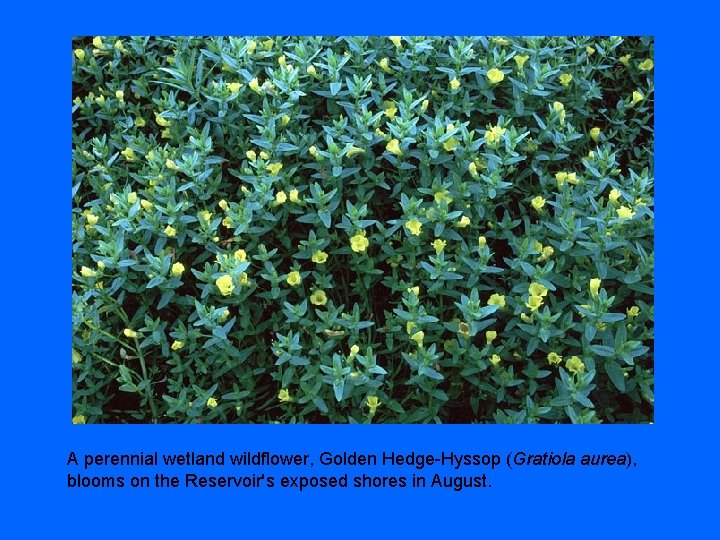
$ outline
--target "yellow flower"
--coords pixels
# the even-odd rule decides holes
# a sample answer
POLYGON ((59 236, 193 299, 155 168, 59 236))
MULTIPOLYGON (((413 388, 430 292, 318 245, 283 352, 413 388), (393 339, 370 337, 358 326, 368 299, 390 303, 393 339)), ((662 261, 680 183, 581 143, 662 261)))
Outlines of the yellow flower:
POLYGON ((175 237, 176 235, 176 229, 173 227, 169 225, 164 229, 165 234, 169 237, 175 237))
POLYGON ((421 112, 426 112, 429 106, 429 102, 430 103, 428 99, 424 99, 421 105, 421 112))
POLYGON ((279 172, 283 167, 282 163, 276 162, 277 163, 272 163, 267 165, 266 168, 271 174, 273 176, 277 176, 279 172))
POLYGON ((641 309, 637 306, 633 306, 627 309, 627 316, 629 320, 631 320, 639 315, 641 309))
POLYGON ((564 110, 564 104, 558 101, 554 101, 552 106, 554 111, 557 112, 565 111, 564 110))
POLYGON ((265 150, 261 151, 259 155, 261 159, 266 160, 268 160, 270 156, 269 155, 265 150))
POLYGON ((124 101, 124 92, 121 90, 117 90, 115 93, 116 99, 118 99, 120 101, 124 101))
POLYGON ((584 372, 586 366, 580 358, 576 356, 572 356, 572 357, 568 359, 566 363, 566 367, 570 372, 574 373, 579 374, 584 372))
POLYGON ((562 361, 562 356, 561 356, 554 352, 550 352, 547 356, 547 359, 549 363, 555 365, 559 365, 562 361))
POLYGON ((613 203, 617 202, 621 195, 620 191, 614 188, 610 191, 610 192, 608 196, 609 200, 613 203))
POLYGON ((328 254, 323 251, 318 250, 313 253, 311 261, 317 264, 322 264, 326 262, 328 258, 328 254))
POLYGON ((249 278, 247 272, 242 272, 239 279, 239 282, 241 286, 245 286, 249 285, 249 278))
POLYGON ((319 76, 318 75, 316 69, 314 66, 315 65, 311 65, 306 68, 306 72, 312 76, 315 77, 319 76))
POLYGON ((533 296, 537 296, 544 297, 548 294, 548 289, 541 284, 536 282, 532 282, 529 287, 529 294, 533 296))
POLYGON ((525 304, 532 312, 537 311, 543 302, 543 298, 540 296, 531 295, 525 304))
POLYGON ((142 208, 147 211, 149 211, 153 209, 153 203, 144 199, 141 199, 140 203, 142 208))
POLYGON ((558 186, 561 187, 567 179, 568 177, 568 173, 563 171, 562 171, 555 173, 555 177, 557 181, 558 186))
POLYGON ((504 80, 504 73, 496 68, 491 68, 487 73, 487 77, 491 83, 496 84, 504 80))
POLYGON ((572 74, 564 73, 560 75, 559 79, 561 84, 566 87, 569 85, 573 78, 572 74))
POLYGON ((247 259, 247 255, 245 250, 243 249, 239 249, 234 252, 234 258, 240 262, 245 262, 247 259))
POLYGON ((176 351, 182 349, 184 346, 184 342, 182 341, 176 340, 172 342, 171 349, 176 351))
POLYGON ((317 290, 310 296, 310 300, 313 305, 318 305, 322 306, 326 304, 328 299, 325 292, 321 290, 317 290))
POLYGON ((480 236, 478 239, 478 244, 480 248, 482 248, 486 246, 487 242, 487 240, 485 236, 480 236))
POLYGON ((492 144, 498 141, 506 132, 506 128, 503 128, 498 125, 493 127, 489 130, 486 130, 484 135, 487 142, 492 144))
POLYGON ((624 206, 622 206, 616 210, 618 218, 621 219, 630 219, 634 217, 635 214, 636 213, 626 206, 622 205, 624 206))
POLYGON ((164 127, 169 127, 172 123, 156 113, 155 116, 156 122, 159 126, 164 127))
POLYGON ((72 363, 74 364, 79 363, 83 360, 81 355, 73 348, 72 351, 72 363))
POLYGON ((396 48, 400 49, 402 46, 401 37, 399 36, 389 36, 389 38, 395 46, 396 48))
POLYGON ((459 228, 464 228, 470 225, 471 221, 469 217, 462 215, 460 219, 455 225, 459 228))
POLYGON ((228 83, 227 86, 231 93, 238 93, 241 87, 242 86, 240 82, 235 82, 231 83, 228 83))
POLYGON ((461 85, 461 83, 456 79, 458 78, 453 78, 450 82, 450 86, 452 89, 453 90, 457 90, 461 85))
POLYGON ((385 106, 384 112, 385 116, 386 116, 391 119, 395 116, 397 112, 397 108, 394 102, 392 101, 384 101, 384 108, 385 106))
POLYGON ((96 272, 88 267, 84 266, 82 266, 80 272, 83 277, 94 277, 96 274, 96 272))
POLYGON ((513 58, 516 63, 518 68, 522 69, 524 65, 530 57, 528 56, 530 55, 517 55, 513 58))
POLYGON ((253 162, 257 159, 257 155, 255 151, 251 150, 250 150, 246 152, 246 157, 247 157, 249 161, 253 162))
POLYGON ((76 424, 77 425, 86 423, 86 417, 83 415, 77 415, 72 418, 72 424, 76 424))
POLYGON ((593 127, 589 132, 590 135, 592 139, 596 142, 598 141, 601 131, 599 127, 593 127))
POLYGON ((218 203, 218 205, 223 211, 227 211, 229 207, 227 202, 225 199, 221 199, 218 203))
POLYGON ((653 69, 654 65, 654 63, 652 59, 647 59, 642 62, 638 64, 638 69, 642 71, 648 71, 653 69))
POLYGON ((309 147, 308 152, 314 157, 318 160, 321 160, 322 158, 323 157, 319 155, 317 149, 314 145, 309 147))
POLYGON ((369 245, 369 241, 365 235, 365 231, 363 231, 350 238, 351 244, 351 249, 355 252, 365 252, 369 245))
POLYGON ((113 46, 114 46, 115 49, 122 53, 125 53, 126 51, 123 44, 121 40, 117 39, 113 46))
POLYGON ((626 54, 626 55, 619 57, 620 62, 627 67, 631 58, 631 54, 626 54))
POLYGON ((232 228, 233 226, 233 219, 228 216, 227 216, 222 219, 222 225, 227 228, 232 228))
POLYGON ((128 147, 120 153, 124 156, 127 161, 134 161, 136 156, 133 149, 129 147, 128 147))
POLYGON ((291 189, 289 193, 289 200, 294 203, 299 204, 303 203, 302 202, 299 197, 299 191, 296 189, 291 189))
POLYGON ((532 316, 525 313, 521 313, 520 315, 520 319, 524 322, 529 323, 532 321, 532 316))
POLYGON ((571 172, 573 173, 568 173, 566 178, 568 182, 569 183, 575 185, 579 184, 581 182, 580 181, 577 177, 577 173, 575 172, 571 172))
POLYGON ((178 167, 174 161, 174 160, 167 158, 165 164, 168 169, 174 170, 178 170, 178 167))
POLYGON ((497 337, 497 332, 493 330, 489 330, 485 332, 486 338, 486 339, 488 343, 492 343, 497 337))
POLYGON ((87 223, 91 226, 93 226, 98 222, 99 218, 99 217, 91 213, 88 213, 85 215, 87 223))
POLYGON ((411 321, 408 321, 406 324, 406 331, 408 335, 412 334, 412 331, 416 326, 415 322, 411 321))
POLYGON ((412 234, 416 236, 419 236, 421 231, 422 225, 422 223, 415 219, 413 219, 406 222, 406 227, 410 232, 412 234))
POLYGON ((124 336, 130 338, 136 338, 138 337, 138 333, 132 329, 126 328, 123 331, 124 336))
POLYGON ((259 83, 257 78, 253 78, 248 84, 251 90, 252 90, 259 93, 260 92, 260 88, 259 83))
POLYGON ((389 66, 389 61, 387 57, 385 57, 380 60, 380 66, 382 70, 388 73, 392 73, 392 71, 389 66))
POLYGON ((377 396, 368 396, 367 399, 367 407, 368 405, 370 415, 374 415, 375 414, 378 407, 382 404, 379 400, 377 396))
POLYGON ((84 61, 85 57, 85 51, 82 49, 77 48, 73 52, 75 56, 80 62, 84 61))
POLYGON ((596 52, 595 49, 589 46, 586 47, 586 53, 589 55, 587 56, 591 56, 596 52))
MULTIPOLYGON (((471 162, 468 166, 469 171, 472 177, 474 178, 478 178, 477 166, 475 162, 471 162)), ((487 136, 487 131, 486 133, 486 138, 487 136)))
POLYGON ((255 49, 256 49, 257 45, 256 41, 252 40, 250 40, 247 45, 247 52, 251 54, 254 53, 255 49))
POLYGON ((506 304, 505 297, 502 295, 495 293, 494 294, 490 296, 487 302, 488 305, 498 305, 500 308, 504 308, 506 304))
POLYGON ((171 271, 172 275, 177 277, 181 275, 182 275, 185 269, 184 265, 180 262, 177 262, 172 265, 171 271))
POLYGON ((550 258, 554 253, 554 248, 551 246, 544 246, 541 255, 540 260, 546 260, 550 258))
POLYGON ((350 146, 350 147, 346 153, 346 157, 351 157, 357 154, 361 154, 365 152, 365 150, 354 146, 350 146))
POLYGON ((410 339, 414 341, 418 347, 422 347, 424 338, 424 333, 422 330, 416 332, 410 336, 410 339))
POLYGON ((632 96, 632 103, 633 107, 635 105, 644 99, 644 97, 642 93, 636 90, 637 91, 633 91, 632 96))
POLYGON ((276 205, 280 205, 285 203, 287 199, 287 196, 284 191, 280 191, 276 194, 275 199, 275 201, 274 201, 276 205))
POLYGON ((432 244, 435 250, 436 254, 437 255, 438 255, 443 252, 444 249, 446 245, 445 241, 441 239, 436 239, 432 244))
POLYGON ((398 139, 392 139, 392 140, 388 142, 386 146, 386 150, 392 153, 397 156, 402 156, 403 154, 402 150, 400 148, 400 144, 398 139))
POLYGON ((211 397, 209 398, 208 398, 206 403, 209 408, 214 408, 218 406, 218 403, 216 399, 212 397, 211 397))
POLYGON ((232 277, 229 274, 225 274, 216 279, 215 283, 220 292, 224 296, 229 296, 234 291, 235 287, 232 277))
POLYGON ((137 201, 137 194, 134 192, 130 192, 128 195, 128 202, 131 204, 135 204, 137 201))
POLYGON ((350 347, 349 357, 352 358, 354 358, 360 351, 360 349, 358 345, 355 344, 350 347))
POLYGON ((501 361, 501 357, 497 354, 493 354, 490 359, 490 361, 493 366, 497 366, 501 361))
POLYGON ((92 42, 94 47, 99 49, 103 47, 103 45, 104 45, 101 37, 99 36, 97 36, 93 38, 92 42))
POLYGON ((420 287, 418 286, 412 286, 414 287, 409 287, 406 289, 408 293, 414 293, 416 297, 417 295, 419 298, 420 291, 420 287))
POLYGON ((538 195, 531 200, 532 207, 536 209, 534 210, 540 211, 544 206, 546 202, 546 201, 542 196, 538 195))
POLYGON ((589 289, 592 296, 597 296, 601 285, 601 279, 599 278, 593 278, 590 280, 589 289))
POLYGON ((468 324, 464 322, 460 322, 458 326, 458 331, 462 336, 466 338, 470 338, 471 337, 470 328, 468 324))
POLYGON ((292 401, 292 397, 290 395, 288 390, 286 389, 281 389, 278 395, 278 398, 280 402, 282 402, 287 403, 292 401))
POLYGON ((288 275, 286 280, 288 284, 292 286, 296 286, 300 284, 302 280, 300 273, 297 271, 291 271, 288 275))

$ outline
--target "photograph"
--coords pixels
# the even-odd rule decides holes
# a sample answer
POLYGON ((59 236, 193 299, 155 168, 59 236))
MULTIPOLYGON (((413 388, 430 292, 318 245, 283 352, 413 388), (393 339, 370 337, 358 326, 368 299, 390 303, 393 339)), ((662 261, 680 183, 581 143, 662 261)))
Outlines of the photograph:
POLYGON ((654 419, 654 37, 644 36, 374 36, 77 36, 72 38, 72 400, 69 420, 74 424, 652 424, 654 419))

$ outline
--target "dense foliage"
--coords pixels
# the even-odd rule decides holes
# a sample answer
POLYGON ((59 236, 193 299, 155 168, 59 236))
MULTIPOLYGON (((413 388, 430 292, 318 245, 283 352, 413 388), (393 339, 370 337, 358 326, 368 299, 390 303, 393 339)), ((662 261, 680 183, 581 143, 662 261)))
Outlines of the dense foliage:
POLYGON ((541 423, 646 422, 653 420, 653 46, 651 38, 317 37, 200 38, 97 37, 73 39, 73 297, 73 422, 87 422, 456 422, 541 423))

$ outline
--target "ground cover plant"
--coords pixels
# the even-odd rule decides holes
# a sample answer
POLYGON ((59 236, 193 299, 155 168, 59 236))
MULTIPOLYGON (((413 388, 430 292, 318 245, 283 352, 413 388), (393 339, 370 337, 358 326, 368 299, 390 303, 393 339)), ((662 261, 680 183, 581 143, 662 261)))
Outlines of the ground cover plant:
POLYGON ((581 423, 648 422, 653 420, 653 45, 651 38, 570 37, 81 37, 72 42, 72 332, 72 419, 74 423, 269 423, 581 423))

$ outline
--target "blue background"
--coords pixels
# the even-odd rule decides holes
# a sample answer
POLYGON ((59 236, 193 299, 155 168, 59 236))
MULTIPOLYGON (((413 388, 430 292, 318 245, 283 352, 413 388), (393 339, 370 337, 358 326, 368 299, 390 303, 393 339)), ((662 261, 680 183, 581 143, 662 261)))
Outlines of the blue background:
POLYGON ((522 2, 484 2, 475 7, 391 3, 301 4, 268 7, 259 2, 222 7, 213 3, 169 3, 160 7, 124 1, 75 4, 73 9, 27 4, 6 15, 3 33, 3 97, 2 159, 6 229, 2 269, 5 294, 2 396, 5 426, 0 467, 1 504, 0 538, 99 536, 103 538, 248 535, 363 537, 452 535, 461 531, 477 536, 504 534, 515 537, 641 538, 681 533, 688 537, 718 538, 717 445, 717 356, 709 339, 716 329, 716 243, 707 237, 717 234, 717 174, 707 169, 711 155, 716 155, 718 52, 712 16, 698 3, 683 2, 683 13, 644 2, 564 3, 555 6, 522 2), (655 35, 656 135, 656 425, 631 426, 70 426, 70 169, 71 35, 277 34, 655 35), (281 452, 357 451, 490 452, 504 454, 512 450, 570 452, 630 452, 639 465, 633 470, 550 468, 493 472, 491 490, 318 490, 302 493, 280 490, 71 490, 66 487, 68 452, 99 453, 266 450, 281 452))

